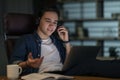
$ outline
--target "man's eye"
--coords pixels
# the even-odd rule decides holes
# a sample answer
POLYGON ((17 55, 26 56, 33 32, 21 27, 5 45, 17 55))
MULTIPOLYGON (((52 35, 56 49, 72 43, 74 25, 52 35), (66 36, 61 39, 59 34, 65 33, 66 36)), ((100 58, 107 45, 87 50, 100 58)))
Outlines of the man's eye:
POLYGON ((52 21, 46 20, 46 22, 50 22, 52 21))
POLYGON ((57 22, 54 22, 54 24, 57 24, 57 22))

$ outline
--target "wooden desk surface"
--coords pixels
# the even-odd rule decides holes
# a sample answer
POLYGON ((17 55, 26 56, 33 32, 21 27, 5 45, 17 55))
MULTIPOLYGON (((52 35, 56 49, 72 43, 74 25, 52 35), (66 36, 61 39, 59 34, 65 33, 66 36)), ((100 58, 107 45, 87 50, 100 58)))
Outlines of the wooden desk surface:
MULTIPOLYGON (((120 80, 120 77, 119 79, 107 78, 98 77, 88 76, 90 77, 86 76, 74 76, 76 77, 72 80, 120 80)), ((11 80, 9 79, 8 78, 4 76, 0 76, 0 80, 11 80)), ((22 80, 20 79, 15 79, 18 80, 22 80)))
POLYGON ((120 80, 120 77, 119 79, 111 78, 107 78, 99 77, 87 76, 75 76, 75 79, 73 80, 120 80))

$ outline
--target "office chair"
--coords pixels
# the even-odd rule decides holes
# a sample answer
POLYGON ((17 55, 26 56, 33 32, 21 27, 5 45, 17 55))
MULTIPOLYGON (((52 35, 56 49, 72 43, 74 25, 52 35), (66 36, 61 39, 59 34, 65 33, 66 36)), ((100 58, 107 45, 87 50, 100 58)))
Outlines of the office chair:
POLYGON ((34 32, 34 31, 36 28, 36 18, 31 14, 16 13, 7 13, 9 14, 5 15, 4 20, 4 30, 5 42, 7 53, 8 61, 9 59, 11 54, 16 40, 21 36, 25 34, 28 34, 34 32))

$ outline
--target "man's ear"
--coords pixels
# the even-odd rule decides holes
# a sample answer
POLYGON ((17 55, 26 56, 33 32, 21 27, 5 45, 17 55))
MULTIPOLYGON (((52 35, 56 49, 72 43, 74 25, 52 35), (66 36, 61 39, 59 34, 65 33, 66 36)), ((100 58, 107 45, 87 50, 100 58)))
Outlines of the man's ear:
POLYGON ((39 25, 40 21, 40 18, 37 18, 36 21, 36 25, 39 25))

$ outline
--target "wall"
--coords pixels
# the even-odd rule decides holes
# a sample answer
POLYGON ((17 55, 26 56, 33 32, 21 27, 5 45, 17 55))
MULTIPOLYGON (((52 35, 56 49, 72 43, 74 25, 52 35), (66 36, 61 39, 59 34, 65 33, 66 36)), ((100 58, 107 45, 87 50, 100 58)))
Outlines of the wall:
POLYGON ((2 25, 3 27, 3 15, 5 11, 4 12, 5 8, 5 4, 4 6, 5 2, 5 0, 1 0, 0 3, 0 34, 4 33, 3 32, 2 25))
POLYGON ((0 75, 6 75, 6 65, 8 62, 7 63, 7 58, 5 48, 4 39, 2 35, 0 35, 0 75))
POLYGON ((4 39, 2 33, 3 35, 3 19, 4 15, 3 17, 5 10, 5 0, 1 0, 0 3, 0 75, 5 75, 6 73, 6 69, 7 59, 5 49, 4 43, 4 39))
POLYGON ((33 8, 32 3, 33 5, 32 0, 11 0, 13 1, 9 0, 6 0, 6 13, 10 12, 23 13, 27 13, 32 14, 33 12, 33 8))

